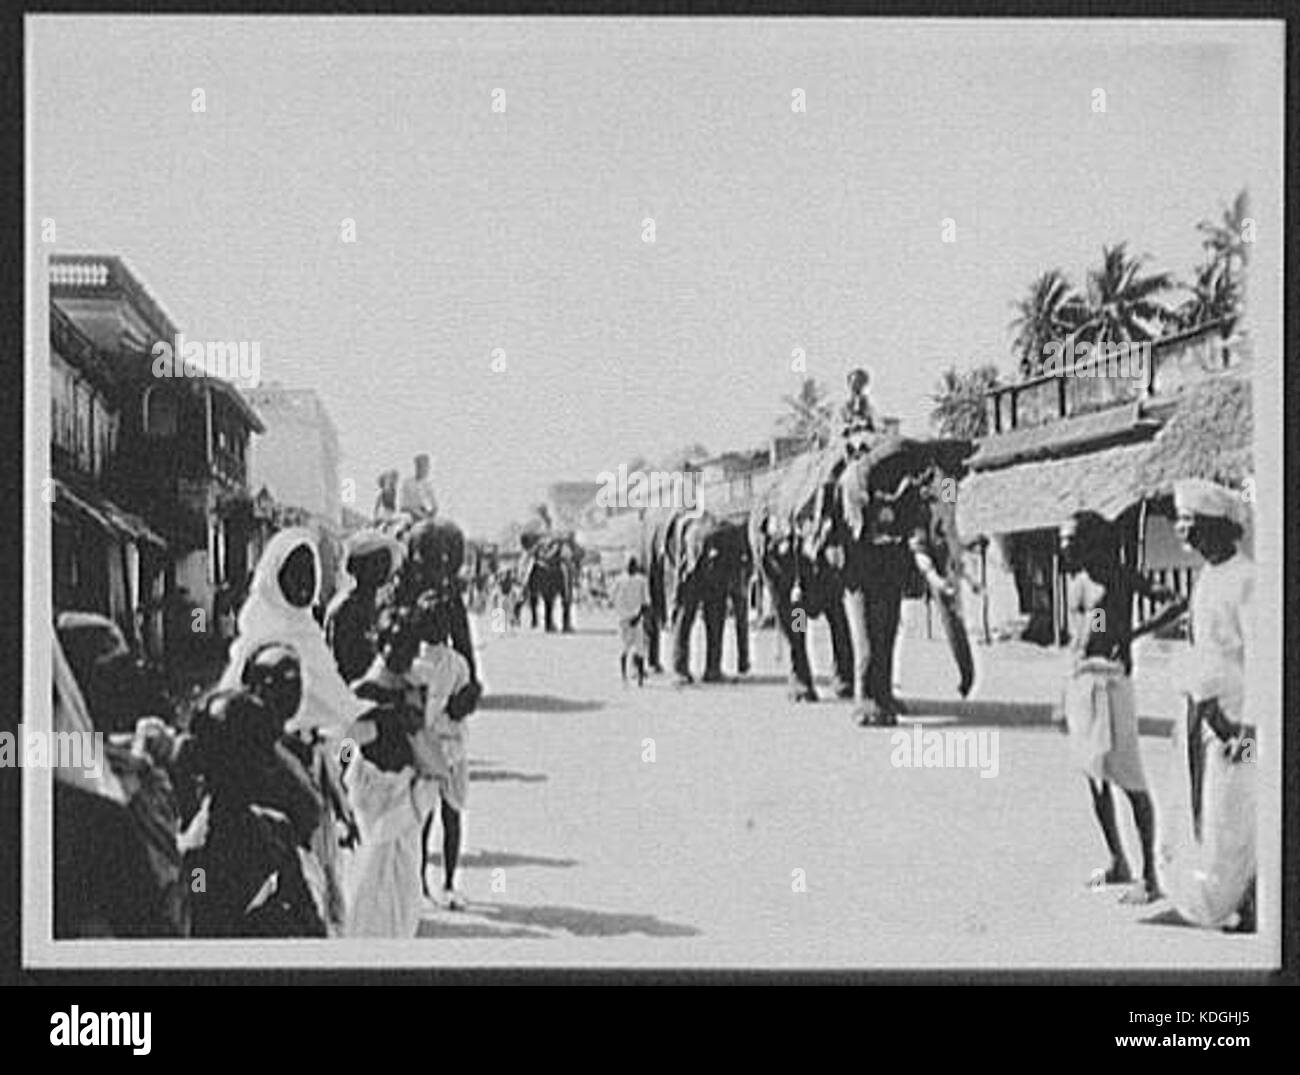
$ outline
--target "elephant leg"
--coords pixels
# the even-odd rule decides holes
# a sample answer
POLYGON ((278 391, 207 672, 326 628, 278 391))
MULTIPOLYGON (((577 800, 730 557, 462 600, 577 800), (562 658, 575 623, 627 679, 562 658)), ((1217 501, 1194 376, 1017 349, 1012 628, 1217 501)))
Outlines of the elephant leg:
POLYGON ((747 586, 742 582, 732 587, 730 598, 731 609, 734 619, 737 660, 737 673, 742 676, 750 672, 748 602, 747 597, 747 586))
POLYGON ((892 717, 905 710, 895 697, 893 691, 893 660, 902 600, 901 588, 893 584, 891 579, 883 579, 881 585, 872 588, 867 597, 867 627, 872 639, 872 657, 868 671, 868 677, 872 687, 871 695, 876 701, 885 715, 892 717))
POLYGON ((816 701, 817 697, 806 646, 807 619, 805 610, 800 606, 793 605, 786 596, 775 592, 773 596, 778 625, 788 644, 791 660, 790 682, 791 698, 795 701, 816 701))
POLYGON ((693 682, 690 672, 690 638, 696 614, 697 598, 683 595, 683 600, 675 607, 673 615, 673 670, 680 679, 686 682, 693 682))
POLYGON ((530 588, 528 597, 531 623, 531 628, 535 630, 538 626, 538 607, 539 595, 535 589, 530 588))
POLYGON ((872 694, 872 685, 869 672, 872 666, 872 644, 867 622, 867 596, 860 587, 845 590, 843 598, 843 612, 849 628, 854 662, 851 685, 855 686, 859 706, 858 715, 866 721, 876 717, 876 704, 872 694))
POLYGON ((554 611, 556 596, 555 591, 548 588, 543 597, 544 611, 544 628, 546 633, 551 633, 555 632, 554 611))
POLYGON ((706 636, 706 660, 703 682, 720 682, 724 679, 721 668, 723 641, 727 608, 727 596, 724 591, 716 595, 707 597, 701 602, 706 636))
POLYGON ((647 612, 645 620, 645 631, 648 667, 655 672, 662 672, 663 670, 660 658, 661 624, 652 607, 647 612))
POLYGON ((572 618, 571 614, 572 606, 572 594, 567 586, 561 593, 562 611, 562 631, 565 633, 573 633, 572 618))
POLYGON ((837 698, 852 700, 855 694, 854 681, 854 651, 849 623, 842 600, 833 598, 827 601, 825 614, 828 628, 830 633, 835 671, 834 688, 837 698))
POLYGON ((974 681, 974 668, 971 647, 956 597, 940 596, 937 601, 944 630, 959 671, 960 678, 958 688, 960 696, 964 698, 969 694, 974 681))

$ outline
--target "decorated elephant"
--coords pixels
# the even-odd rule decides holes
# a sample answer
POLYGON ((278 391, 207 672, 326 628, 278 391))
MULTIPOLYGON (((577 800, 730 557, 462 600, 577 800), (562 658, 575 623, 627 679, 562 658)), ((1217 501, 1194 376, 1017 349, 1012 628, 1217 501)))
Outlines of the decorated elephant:
POLYGON ((558 597, 562 611, 562 629, 564 633, 572 633, 572 607, 577 578, 583 555, 583 551, 570 532, 547 532, 539 535, 523 534, 521 541, 529 562, 525 568, 524 587, 530 611, 532 628, 538 625, 537 607, 540 600, 543 608, 545 631, 554 632, 554 607, 558 597))
POLYGON ((871 448, 849 458, 838 445, 800 459, 754 508, 749 526, 761 574, 770 591, 780 628, 790 648, 792 695, 798 700, 816 700, 805 637, 811 620, 824 615, 830 630, 835 670, 834 687, 837 697, 860 700, 858 714, 864 723, 892 724, 904 707, 892 694, 893 655, 902 600, 909 584, 930 589, 938 600, 941 617, 960 672, 959 692, 965 697, 973 681, 973 660, 959 609, 954 575, 960 565, 954 513, 956 480, 972 447, 965 441, 916 441, 893 436, 877 438, 871 448))
POLYGON ((937 602, 943 624, 960 675, 958 691, 965 698, 975 680, 972 653, 958 604, 957 576, 960 570, 960 545, 955 524, 956 487, 973 446, 966 440, 913 440, 889 436, 849 462, 838 475, 823 510, 827 548, 842 548, 844 604, 853 640, 858 708, 855 715, 865 724, 893 725, 905 709, 893 692, 893 659, 902 600, 909 581, 920 577, 920 592, 928 588, 937 602))
POLYGON ((659 629, 670 624, 673 632, 673 669, 680 684, 694 682, 690 669, 690 638, 697 613, 703 615, 706 637, 705 682, 721 682, 724 678, 721 668, 723 633, 729 607, 735 616, 738 674, 749 671, 747 585, 753 561, 745 526, 704 513, 696 515, 680 510, 663 510, 648 513, 643 522, 643 556, 649 581, 651 612, 648 628, 650 666, 655 669, 659 662, 659 629))

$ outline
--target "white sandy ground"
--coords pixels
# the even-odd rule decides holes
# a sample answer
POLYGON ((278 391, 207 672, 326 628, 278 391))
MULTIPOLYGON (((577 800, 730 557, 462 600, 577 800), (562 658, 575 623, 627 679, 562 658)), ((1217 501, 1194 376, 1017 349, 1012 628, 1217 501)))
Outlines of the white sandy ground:
MULTIPOLYGON (((388 965, 443 966, 554 965, 747 968, 1074 967, 1238 969, 1274 964, 1272 941, 1172 924, 1168 902, 1135 909, 1117 904, 1119 889, 1090 890, 1088 876, 1105 858, 1083 778, 1069 767, 1064 737, 1047 728, 1014 722, 999 728, 999 772, 989 780, 974 770, 906 769, 890 766, 890 731, 855 727, 843 701, 796 707, 786 701, 772 633, 755 636, 755 677, 748 683, 679 689, 657 676, 642 690, 620 686, 616 638, 609 613, 578 615, 576 635, 493 634, 483 619, 474 623, 489 696, 470 724, 471 788, 461 887, 470 904, 464 913, 428 908, 418 940, 381 946, 388 965), (794 870, 804 870, 807 892, 793 892, 794 870), (655 761, 642 761, 646 739, 654 739, 655 761)), ((924 697, 952 698, 955 676, 940 646, 909 642, 899 683, 924 697)), ((1170 766, 1169 740, 1144 736, 1142 751, 1157 794, 1170 766)), ((1120 811, 1132 866, 1138 868, 1140 853, 1126 803, 1120 811)), ((952 718, 916 715, 929 726, 944 727, 952 718)), ((828 667, 818 630, 819 672, 828 667)))

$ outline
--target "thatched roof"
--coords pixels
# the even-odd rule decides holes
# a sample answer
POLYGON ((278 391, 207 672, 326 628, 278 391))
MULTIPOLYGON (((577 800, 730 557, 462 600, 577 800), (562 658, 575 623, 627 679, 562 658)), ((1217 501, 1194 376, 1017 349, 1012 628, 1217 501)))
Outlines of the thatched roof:
POLYGON ((1178 408, 1153 442, 1138 476, 1147 496, 1171 494, 1174 482, 1187 478, 1202 478, 1230 486, 1238 486, 1253 473, 1253 423, 1250 381, 1232 376, 1215 378, 1188 388, 1179 402, 1178 408))
POLYGON ((964 536, 1007 533, 1035 529, 1056 528, 1077 511, 1094 511, 1111 520, 1142 498, 1143 489, 1139 475, 1150 445, 1144 444, 1118 446, 1069 458, 1026 463, 972 474, 961 483, 957 499, 958 531, 964 536))

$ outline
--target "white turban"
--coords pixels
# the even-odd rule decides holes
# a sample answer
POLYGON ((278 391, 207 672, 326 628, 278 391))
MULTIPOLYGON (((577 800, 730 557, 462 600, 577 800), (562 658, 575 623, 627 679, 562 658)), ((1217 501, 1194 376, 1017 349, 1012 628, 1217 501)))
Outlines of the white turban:
POLYGON ((1176 483, 1174 491, 1175 508, 1177 512, 1224 518, 1243 526, 1247 523, 1245 503, 1238 492, 1212 482, 1201 479, 1189 479, 1176 483))

